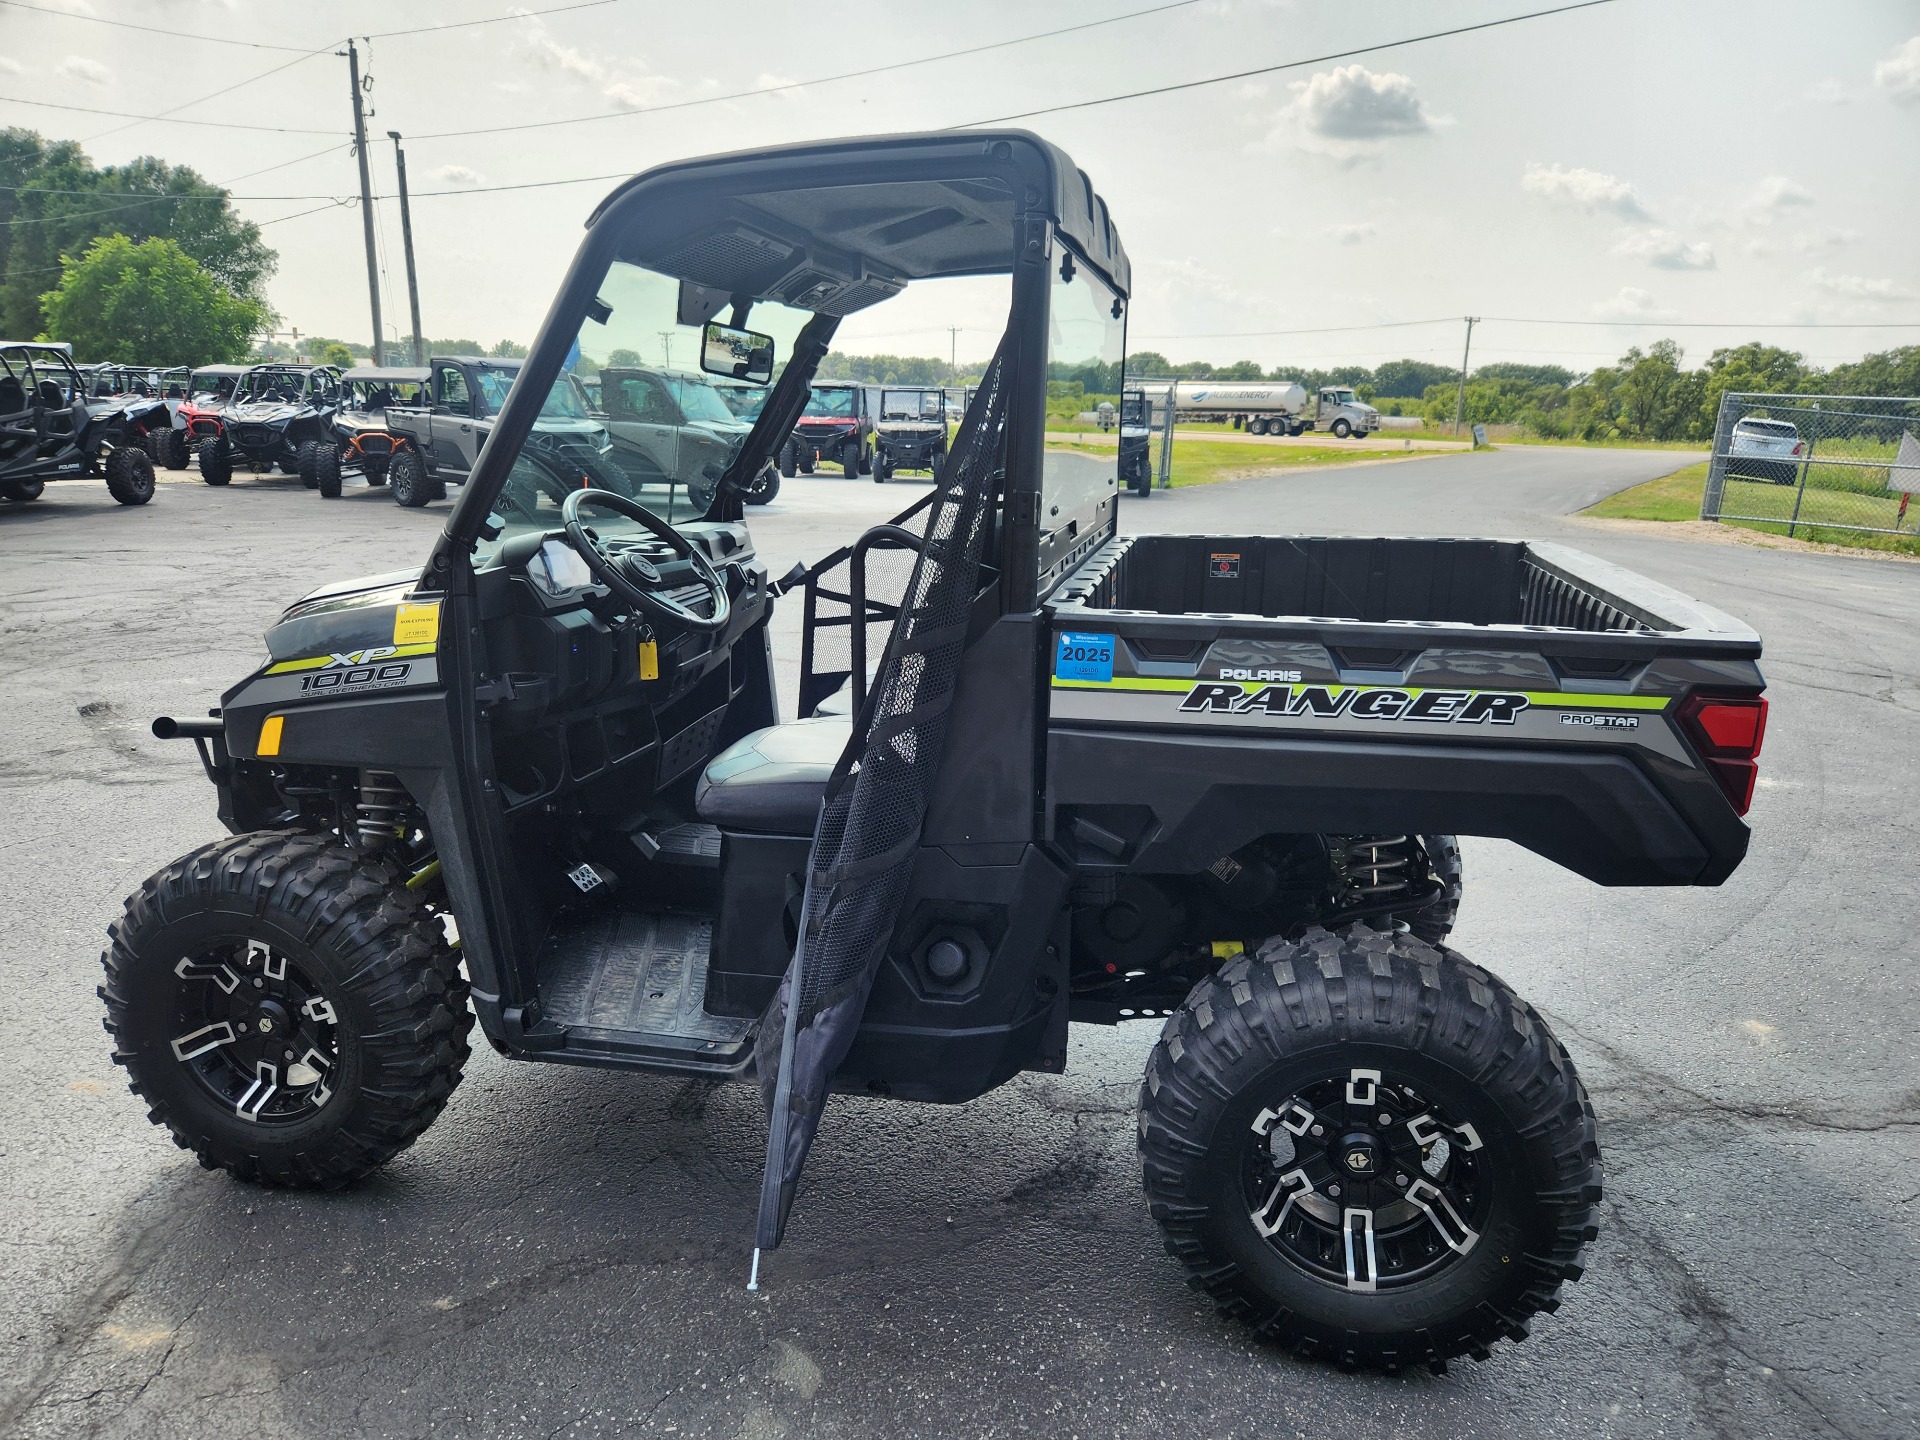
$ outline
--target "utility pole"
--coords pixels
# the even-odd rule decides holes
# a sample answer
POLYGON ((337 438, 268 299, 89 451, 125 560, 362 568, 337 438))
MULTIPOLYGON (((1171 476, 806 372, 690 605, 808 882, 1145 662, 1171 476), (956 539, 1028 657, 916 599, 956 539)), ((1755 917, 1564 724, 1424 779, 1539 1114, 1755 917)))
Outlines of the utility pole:
POLYGON ((960 327, 950 327, 950 379, 957 379, 957 337, 960 327))
POLYGON ((345 54, 349 59, 354 121, 355 147, 358 160, 361 203, 372 320, 371 360, 376 366, 384 363, 383 335, 379 283, 362 91, 357 50, 350 39, 345 54))
POLYGON ((671 347, 673 335, 672 331, 668 330, 657 332, 663 344, 663 368, 671 370, 671 347))
POLYGON ((387 135, 393 140, 395 148, 405 261, 411 315, 411 352, 413 364, 417 367, 425 364, 413 242, 411 233, 409 200, 405 161, 400 132, 390 130, 387 135))
POLYGON ((1456 411, 1453 424, 1453 435, 1458 435, 1463 416, 1464 406, 1464 392, 1468 374, 1468 363, 1470 355, 1472 330, 1479 317, 1465 316, 1466 338, 1456 402, 1456 411))

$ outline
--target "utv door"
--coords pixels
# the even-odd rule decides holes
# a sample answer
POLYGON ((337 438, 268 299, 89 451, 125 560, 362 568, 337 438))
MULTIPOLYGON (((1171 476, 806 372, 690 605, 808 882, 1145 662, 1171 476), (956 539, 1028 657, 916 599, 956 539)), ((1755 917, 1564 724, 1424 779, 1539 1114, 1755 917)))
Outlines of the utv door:
POLYGON ((436 366, 430 434, 433 466, 441 472, 464 477, 471 469, 485 433, 477 429, 475 404, 464 369, 457 365, 436 366))
POLYGON ((682 414, 664 385, 651 376, 624 375, 603 385, 602 401, 615 461, 639 495, 646 487, 667 488, 679 479, 682 414))

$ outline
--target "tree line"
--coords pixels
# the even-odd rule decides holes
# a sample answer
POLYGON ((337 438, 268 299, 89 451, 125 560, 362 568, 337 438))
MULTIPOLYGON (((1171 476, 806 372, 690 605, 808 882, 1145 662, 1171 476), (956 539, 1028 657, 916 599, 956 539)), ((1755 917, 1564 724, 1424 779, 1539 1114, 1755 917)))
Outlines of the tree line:
POLYGON ((275 321, 264 291, 278 260, 255 224, 236 214, 225 191, 187 167, 144 156, 117 166, 96 166, 76 142, 47 140, 31 129, 0 128, 0 336, 28 338, 47 336, 70 342, 79 360, 174 365, 240 359, 275 321))

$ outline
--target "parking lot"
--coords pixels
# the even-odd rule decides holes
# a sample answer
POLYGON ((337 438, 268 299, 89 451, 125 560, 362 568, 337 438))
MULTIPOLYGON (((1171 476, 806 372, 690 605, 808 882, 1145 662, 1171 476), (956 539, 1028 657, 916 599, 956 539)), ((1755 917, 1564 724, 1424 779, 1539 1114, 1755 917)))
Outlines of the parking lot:
MULTIPOLYGON (((507 1061, 480 1046, 444 1118, 370 1183, 335 1196, 260 1191, 200 1170, 145 1119, 108 1057, 93 993, 104 926, 145 874, 218 833, 211 791, 187 747, 149 738, 154 713, 195 714, 260 660, 260 634, 286 604, 322 579, 402 568, 422 556, 447 507, 408 512, 360 486, 327 503, 283 476, 215 490, 176 478, 142 509, 114 505, 98 482, 59 483, 37 504, 1 508, 0 840, 11 916, 0 946, 0 1428, 8 1436, 714 1435, 1085 1436, 1908 1436, 1920 1420, 1920 1060, 1913 866, 1920 849, 1920 565, 1887 560, 1677 541, 1566 518, 1595 499, 1693 460, 1682 453, 1522 448, 1177 490, 1125 505, 1123 526, 1156 530, 1528 535, 1581 546, 1734 613, 1764 635, 1773 705, 1749 859, 1721 890, 1600 890, 1505 842, 1466 840, 1466 898, 1454 944, 1533 1000, 1572 1052, 1594 1097, 1608 1166, 1606 1219, 1586 1276, 1525 1343, 1445 1375, 1359 1376, 1274 1355, 1213 1315, 1182 1283, 1142 1206, 1132 1114, 1152 1026, 1076 1031, 1065 1077, 1030 1076, 952 1110, 836 1100, 810 1165, 791 1231, 757 1295, 743 1290, 765 1130, 755 1091, 507 1061)), ((856 536, 919 492, 836 477, 794 480, 751 522, 772 571, 856 536)))

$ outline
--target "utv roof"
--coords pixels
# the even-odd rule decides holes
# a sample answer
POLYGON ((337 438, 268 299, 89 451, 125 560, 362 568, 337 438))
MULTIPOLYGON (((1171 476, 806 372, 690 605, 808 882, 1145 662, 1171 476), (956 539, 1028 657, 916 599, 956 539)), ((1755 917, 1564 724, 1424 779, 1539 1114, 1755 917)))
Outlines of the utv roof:
POLYGON ((430 368, 424 367, 360 366, 345 371, 341 377, 344 382, 395 383, 422 384, 430 378, 430 368))
POLYGON ((618 257, 722 292, 769 299, 826 314, 845 315, 885 299, 913 279, 1009 272, 1017 241, 1014 220, 1019 212, 1046 214, 1077 251, 1122 293, 1130 292, 1130 265, 1104 202, 1063 151, 1025 130, 931 132, 808 143, 676 162, 643 173, 613 192, 595 211, 588 225, 613 224, 618 257))
POLYGON ((507 369, 519 369, 525 364, 524 357, 512 357, 465 355, 436 355, 430 357, 432 363, 451 362, 480 367, 489 367, 507 369))
POLYGON ((192 375, 223 376, 243 376, 256 368, 263 368, 250 365, 220 364, 211 364, 191 368, 192 375))

